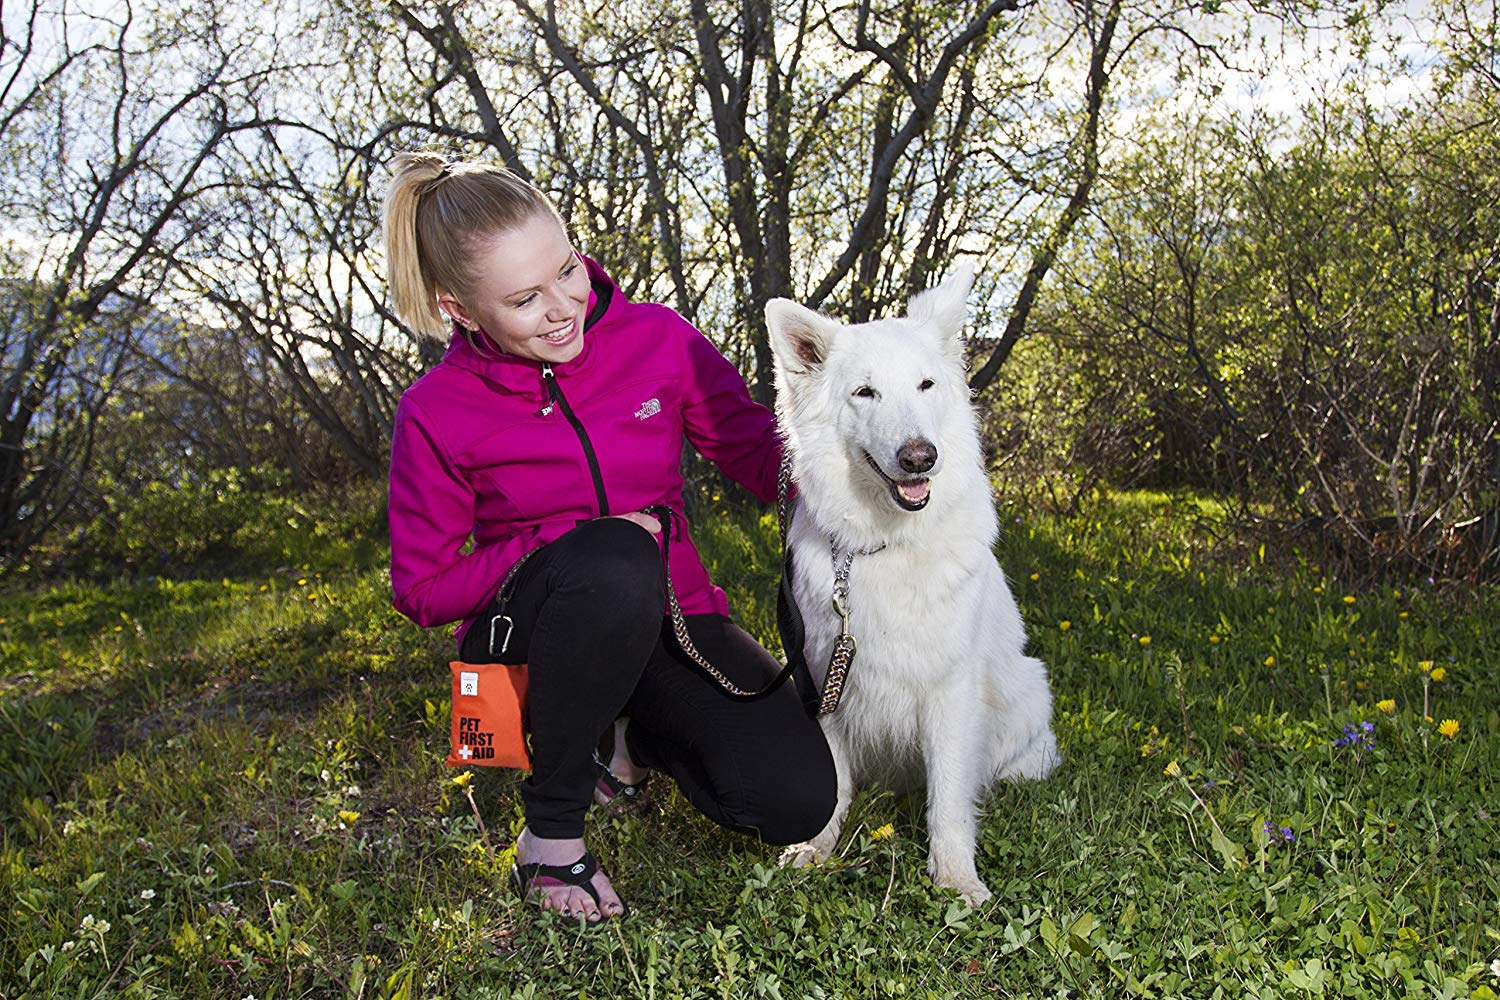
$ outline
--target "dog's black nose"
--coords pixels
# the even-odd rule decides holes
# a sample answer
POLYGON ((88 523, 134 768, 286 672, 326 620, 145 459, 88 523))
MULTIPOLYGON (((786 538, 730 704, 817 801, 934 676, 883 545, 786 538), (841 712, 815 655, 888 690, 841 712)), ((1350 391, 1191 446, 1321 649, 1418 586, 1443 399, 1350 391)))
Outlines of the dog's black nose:
POLYGON ((905 442, 899 449, 897 455, 899 466, 906 473, 917 474, 929 471, 936 463, 938 455, 936 447, 929 441, 913 438, 905 442))

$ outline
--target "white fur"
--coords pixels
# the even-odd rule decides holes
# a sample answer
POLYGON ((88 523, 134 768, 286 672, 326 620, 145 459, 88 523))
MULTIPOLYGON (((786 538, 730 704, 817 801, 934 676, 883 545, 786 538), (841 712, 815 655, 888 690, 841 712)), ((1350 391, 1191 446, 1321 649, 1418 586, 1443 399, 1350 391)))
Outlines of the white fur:
POLYGON ((855 557, 850 578, 851 624, 858 648, 840 708, 822 722, 838 767, 838 804, 822 834, 785 852, 782 863, 798 865, 824 860, 832 853, 854 789, 875 781, 903 791, 926 785, 930 873, 938 885, 954 888, 973 906, 990 898, 973 862, 979 805, 998 780, 1044 779, 1061 760, 1050 725, 1051 697, 1044 664, 1024 654, 1026 630, 993 549, 999 530, 962 362, 962 330, 973 272, 965 267, 910 302, 908 316, 847 327, 785 299, 772 300, 765 310, 776 364, 778 417, 791 454, 800 495, 790 534, 795 566, 794 591, 806 625, 805 655, 820 688, 840 622, 831 608, 833 573, 830 539, 846 549, 881 551, 855 557), (895 450, 914 437, 933 443, 938 453, 926 508, 910 512, 896 505, 885 482, 864 460, 868 452, 892 478, 903 478, 895 450), (854 395, 865 385, 879 393, 876 399, 854 395))

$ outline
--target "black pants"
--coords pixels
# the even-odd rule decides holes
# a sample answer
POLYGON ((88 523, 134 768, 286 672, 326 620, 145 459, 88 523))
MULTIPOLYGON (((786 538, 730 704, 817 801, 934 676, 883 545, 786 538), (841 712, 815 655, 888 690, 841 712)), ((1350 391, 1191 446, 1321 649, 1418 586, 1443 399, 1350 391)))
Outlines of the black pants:
MULTIPOLYGON (((520 571, 505 611, 516 623, 507 652, 495 657, 488 652, 490 609, 466 635, 460 657, 467 662, 528 663, 528 723, 533 771, 521 790, 529 830, 549 839, 581 837, 598 772, 593 753, 604 731, 621 715, 629 716, 628 747, 636 762, 671 775, 693 806, 720 825, 781 845, 809 839, 821 830, 835 806, 836 780, 832 758, 819 726, 807 716, 791 683, 765 698, 744 702, 730 698, 681 653, 665 616, 662 556, 656 537, 627 520, 608 518, 587 522, 533 555, 520 571)), ((686 618, 695 647, 718 669, 746 691, 760 689, 781 668, 773 657, 726 617, 695 614, 686 618)))

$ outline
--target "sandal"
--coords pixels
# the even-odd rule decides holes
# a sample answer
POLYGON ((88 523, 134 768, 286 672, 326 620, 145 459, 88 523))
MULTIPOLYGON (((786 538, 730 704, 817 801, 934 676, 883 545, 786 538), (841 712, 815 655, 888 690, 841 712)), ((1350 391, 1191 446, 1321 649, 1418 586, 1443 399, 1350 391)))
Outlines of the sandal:
POLYGON ((594 793, 595 802, 611 817, 621 817, 638 811, 649 804, 649 797, 643 793, 650 778, 649 768, 640 781, 633 783, 625 782, 612 771, 609 762, 613 759, 616 738, 623 739, 624 729, 623 720, 617 720, 616 724, 605 730, 595 750, 594 759, 600 770, 594 793))
POLYGON ((638 811, 649 805, 650 798, 643 793, 650 778, 649 772, 641 781, 634 783, 627 783, 618 778, 607 765, 600 761, 601 772, 595 787, 595 802, 611 817, 622 817, 638 811))
MULTIPOLYGON (((524 900, 529 900, 532 890, 554 888, 566 886, 583 888, 599 907, 600 919, 591 923, 601 923, 611 917, 604 910, 598 892, 592 884, 592 879, 599 871, 598 862, 590 852, 586 851, 579 859, 570 865, 550 865, 539 863, 514 864, 510 873, 511 885, 524 900)), ((616 918, 622 918, 628 914, 628 907, 622 902, 622 911, 616 918)), ((573 915, 567 911, 555 911, 566 918, 573 915)))

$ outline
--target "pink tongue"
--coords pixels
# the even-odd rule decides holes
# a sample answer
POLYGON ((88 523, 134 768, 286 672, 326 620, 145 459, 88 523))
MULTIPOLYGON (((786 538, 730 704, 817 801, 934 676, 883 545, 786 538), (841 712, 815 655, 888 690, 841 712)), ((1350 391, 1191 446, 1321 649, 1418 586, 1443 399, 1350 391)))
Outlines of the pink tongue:
POLYGON ((909 502, 918 503, 926 499, 929 495, 930 485, 929 481, 925 479, 898 483, 898 489, 901 495, 909 502))

